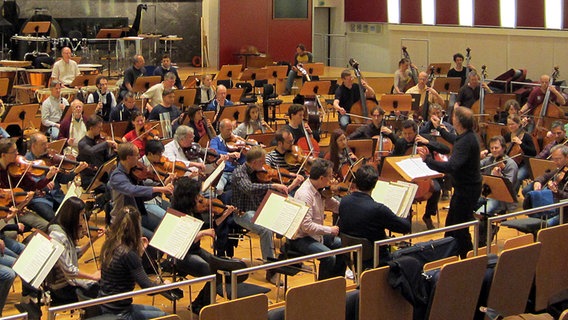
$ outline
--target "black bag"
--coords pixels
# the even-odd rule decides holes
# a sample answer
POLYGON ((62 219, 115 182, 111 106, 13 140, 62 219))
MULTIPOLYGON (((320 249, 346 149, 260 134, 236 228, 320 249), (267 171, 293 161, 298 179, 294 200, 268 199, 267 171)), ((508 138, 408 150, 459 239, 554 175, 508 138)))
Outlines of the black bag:
POLYGON ((388 281, 392 288, 400 292, 403 297, 413 306, 413 319, 416 320, 424 319, 426 314, 428 304, 430 299, 431 285, 429 279, 423 274, 423 264, 414 256, 404 255, 388 262, 389 269, 388 281))
POLYGON ((457 255, 458 251, 457 241, 452 237, 447 237, 440 239, 432 240, 425 242, 421 242, 409 247, 395 251, 391 255, 392 260, 405 256, 411 256, 419 260, 424 265, 425 263, 457 255))

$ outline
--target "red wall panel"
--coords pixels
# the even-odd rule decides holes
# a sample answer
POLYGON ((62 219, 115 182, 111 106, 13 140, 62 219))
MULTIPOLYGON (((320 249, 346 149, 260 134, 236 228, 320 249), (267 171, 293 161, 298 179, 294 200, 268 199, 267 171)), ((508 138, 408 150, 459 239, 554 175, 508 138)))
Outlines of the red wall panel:
POLYGON ((458 0, 436 0, 436 25, 459 25, 459 11, 458 0))
POLYGON ((400 0, 400 7, 401 5, 400 11, 401 23, 414 24, 422 24, 421 7, 421 0, 400 0))
POLYGON ((388 22, 387 0, 377 0, 373 1, 365 0, 345 0, 345 9, 344 18, 345 22, 388 22))
POLYGON ((500 12, 499 1, 493 0, 474 0, 474 26, 500 26, 500 12))
POLYGON ((525 27, 540 28, 544 28, 545 22, 545 13, 544 0, 517 0, 517 27, 525 27))

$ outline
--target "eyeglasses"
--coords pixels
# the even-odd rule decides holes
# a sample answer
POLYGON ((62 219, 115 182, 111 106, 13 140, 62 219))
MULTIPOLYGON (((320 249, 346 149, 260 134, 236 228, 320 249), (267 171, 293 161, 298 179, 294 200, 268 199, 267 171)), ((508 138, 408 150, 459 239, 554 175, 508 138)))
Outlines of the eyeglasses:
POLYGON ((17 150, 13 150, 15 151, 6 152, 6 154, 18 154, 18 151, 17 150))

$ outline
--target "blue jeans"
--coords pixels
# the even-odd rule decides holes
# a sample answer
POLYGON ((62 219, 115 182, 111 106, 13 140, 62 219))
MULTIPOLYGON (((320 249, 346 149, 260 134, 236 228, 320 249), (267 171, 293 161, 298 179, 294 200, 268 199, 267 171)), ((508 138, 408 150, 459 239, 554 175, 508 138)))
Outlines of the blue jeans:
POLYGON ((0 316, 2 316, 2 310, 5 305, 11 287, 13 283, 16 276, 15 272, 9 267, 0 264, 0 316))
MULTIPOLYGON (((167 208, 168 207, 164 208, 166 201, 162 201, 162 206, 152 203, 151 204, 147 203, 144 204, 147 214, 142 216, 142 226, 147 229, 154 232, 159 225, 161 221, 165 214, 167 208)), ((169 202, 168 205, 169 208, 169 202)))
POLYGON ((151 306, 135 304, 131 304, 131 311, 123 313, 118 315, 118 319, 131 320, 142 320, 151 319, 168 315, 158 308, 151 306))
POLYGON ((241 226, 259 235, 260 237, 260 244, 262 255, 262 260, 266 261, 270 258, 274 258, 273 232, 265 228, 255 224, 251 221, 256 211, 248 211, 241 216, 234 215, 234 221, 241 226))
POLYGON ((29 203, 27 207, 31 210, 35 212, 41 217, 47 221, 51 221, 55 217, 54 204, 51 200, 46 197, 34 197, 29 203))
POLYGON ((47 135, 50 141, 56 141, 59 135, 59 128, 55 127, 57 126, 51 126, 53 127, 49 127, 46 132, 46 137, 47 135))
MULTIPOLYGON (((323 243, 318 242, 313 238, 308 236, 290 241, 290 244, 293 249, 307 255, 316 253, 325 252, 335 249, 341 248, 341 240, 337 237, 329 235, 325 235, 323 238, 323 243)), ((318 274, 318 280, 328 279, 337 276, 344 276, 345 270, 345 263, 342 255, 337 255, 319 259, 320 263, 318 274)))
POLYGON ((529 178, 530 174, 529 170, 528 165, 527 165, 523 163, 518 169, 517 176, 517 178, 514 185, 513 186, 513 191, 518 193, 520 187, 522 183, 525 179, 529 178))
POLYGON ((217 194, 222 194, 224 191, 227 185, 231 182, 232 176, 232 172, 224 171, 226 172, 223 172, 217 184, 216 189, 217 194))
POLYGON ((348 115, 344 115, 338 114, 338 121, 341 129, 345 131, 346 129, 346 128, 350 122, 350 116, 348 115))
POLYGON ((291 91, 291 89, 294 83, 294 80, 299 77, 295 71, 294 70, 290 70, 288 74, 286 82, 286 86, 285 88, 288 93, 292 92, 291 91))

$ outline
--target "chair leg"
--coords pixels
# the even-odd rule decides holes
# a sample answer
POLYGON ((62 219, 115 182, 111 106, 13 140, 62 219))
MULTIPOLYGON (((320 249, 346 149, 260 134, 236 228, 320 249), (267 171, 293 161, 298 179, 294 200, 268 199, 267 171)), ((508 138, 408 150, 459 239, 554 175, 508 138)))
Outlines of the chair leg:
POLYGON ((190 313, 190 318, 188 319, 193 320, 193 315, 192 302, 193 298, 192 300, 192 294, 191 285, 189 285, 189 308, 188 306, 190 313))

